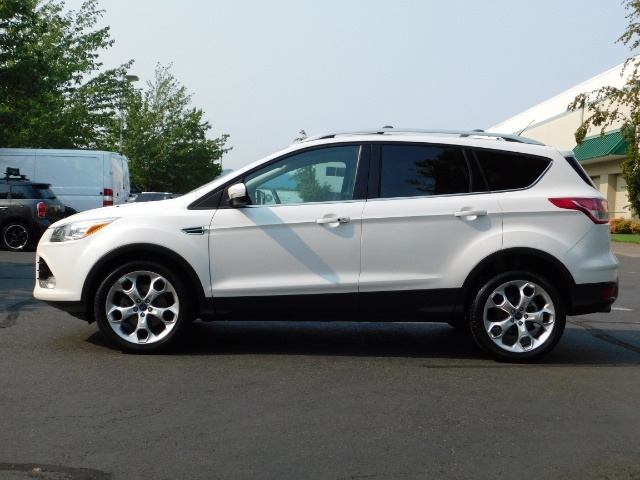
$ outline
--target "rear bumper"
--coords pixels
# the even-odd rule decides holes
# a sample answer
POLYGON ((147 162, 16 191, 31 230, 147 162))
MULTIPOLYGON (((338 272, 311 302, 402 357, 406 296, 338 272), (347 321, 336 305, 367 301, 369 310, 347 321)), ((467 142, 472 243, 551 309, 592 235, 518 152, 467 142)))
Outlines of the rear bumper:
POLYGON ((613 282, 606 282, 587 284, 580 284, 576 285, 572 293, 572 304, 567 307, 567 315, 582 315, 592 313, 606 313, 611 311, 611 306, 617 298, 618 294, 618 278, 613 282))

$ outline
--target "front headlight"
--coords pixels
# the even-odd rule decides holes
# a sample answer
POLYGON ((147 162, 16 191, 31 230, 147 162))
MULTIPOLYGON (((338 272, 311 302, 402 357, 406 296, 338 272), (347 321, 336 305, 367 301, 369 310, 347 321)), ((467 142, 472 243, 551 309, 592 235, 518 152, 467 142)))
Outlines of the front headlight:
POLYGON ((59 225, 55 228, 50 239, 51 242, 63 242, 81 239, 86 237, 105 227, 118 218, 108 218, 106 219, 82 220, 59 225))

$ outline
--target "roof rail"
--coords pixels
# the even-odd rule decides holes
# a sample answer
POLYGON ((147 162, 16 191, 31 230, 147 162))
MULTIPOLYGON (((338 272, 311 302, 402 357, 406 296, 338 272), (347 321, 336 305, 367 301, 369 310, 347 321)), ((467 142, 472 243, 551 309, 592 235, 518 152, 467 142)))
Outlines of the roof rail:
POLYGON ((463 137, 485 137, 514 142, 538 145, 544 145, 543 143, 529 138, 511 134, 505 134, 493 132, 485 132, 481 130, 474 130, 470 131, 464 130, 445 130, 425 129, 403 128, 386 127, 374 129, 368 129, 348 131, 343 131, 317 135, 305 139, 300 143, 331 138, 348 135, 397 134, 414 134, 437 135, 447 135, 463 137))

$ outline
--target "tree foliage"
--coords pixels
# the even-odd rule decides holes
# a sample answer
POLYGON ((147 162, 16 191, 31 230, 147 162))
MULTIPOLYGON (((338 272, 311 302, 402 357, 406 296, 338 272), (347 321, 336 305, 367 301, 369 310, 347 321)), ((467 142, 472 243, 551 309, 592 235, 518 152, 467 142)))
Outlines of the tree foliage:
MULTIPOLYGON (((638 145, 640 130, 640 57, 634 55, 625 62, 623 71, 631 71, 623 88, 606 86, 593 91, 580 94, 568 106, 568 110, 584 109, 590 114, 579 127, 575 134, 576 141, 579 145, 583 142, 591 127, 599 129, 601 138, 605 135, 605 130, 613 126, 620 127, 622 136, 628 143, 627 156, 621 165, 622 175, 626 182, 629 201, 635 215, 640 215, 640 151, 638 145)), ((629 12, 625 17, 630 21, 624 33, 617 41, 629 47, 631 51, 636 50, 640 45, 640 0, 624 0, 622 3, 629 12)))
POLYGON ((112 46, 108 27, 96 29, 96 24, 104 11, 97 9, 97 0, 87 0, 77 12, 63 12, 64 2, 57 0, 3 0, 0 4, 0 147, 58 148, 95 148, 114 149, 117 144, 119 125, 118 102, 130 87, 124 79, 124 72, 131 62, 114 69, 98 72, 102 66, 98 59, 99 51, 112 46))
POLYGON ((221 168, 216 162, 225 152, 226 135, 214 140, 206 139, 205 134, 211 127, 203 118, 203 110, 188 107, 191 98, 166 68, 158 67, 155 80, 146 93, 135 90, 125 77, 133 61, 129 61, 114 69, 103 69, 98 55, 113 44, 108 27, 96 28, 97 23, 104 12, 97 7, 98 0, 86 0, 77 11, 65 12, 63 0, 0 0, 0 147, 31 148, 84 148, 118 151, 121 133, 126 119, 125 150, 131 161, 132 178, 145 190, 165 190, 183 192, 215 177, 221 168))
POLYGON ((310 166, 302 167, 298 169, 291 175, 291 179, 297 182, 296 190, 303 202, 318 202, 331 200, 332 189, 328 182, 320 183, 316 176, 316 167, 312 165, 310 166))
POLYGON ((127 97, 126 124, 124 147, 124 152, 131 160, 130 166, 132 181, 139 189, 150 191, 167 191, 183 193, 213 179, 220 174, 221 167, 218 161, 229 149, 223 148, 229 135, 224 135, 213 140, 206 138, 206 134, 211 128, 209 122, 203 120, 204 111, 190 106, 191 97, 170 71, 170 67, 157 65, 154 82, 147 82, 146 92, 136 91, 127 97))

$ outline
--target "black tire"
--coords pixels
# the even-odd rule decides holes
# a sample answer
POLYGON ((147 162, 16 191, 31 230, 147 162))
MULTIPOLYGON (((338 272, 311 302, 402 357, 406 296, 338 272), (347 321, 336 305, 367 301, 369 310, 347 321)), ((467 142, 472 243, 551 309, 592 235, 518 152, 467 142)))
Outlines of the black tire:
POLYGON ((111 341, 124 351, 139 353, 155 353, 166 350, 175 343, 184 328, 191 320, 191 298, 183 278, 171 270, 157 263, 149 261, 135 261, 118 267, 111 272, 97 289, 94 301, 94 313, 99 328, 111 341))
POLYGON ((27 250, 31 246, 33 237, 30 229, 26 224, 17 221, 13 221, 4 226, 2 230, 2 244, 8 249, 12 251, 18 252, 27 250))
POLYGON ((497 275, 487 281, 478 289, 469 310, 469 327, 476 344, 487 354, 497 360, 522 363, 537 360, 551 351, 557 344, 565 330, 566 320, 564 304, 556 289, 540 275, 523 271, 513 271, 497 275))

